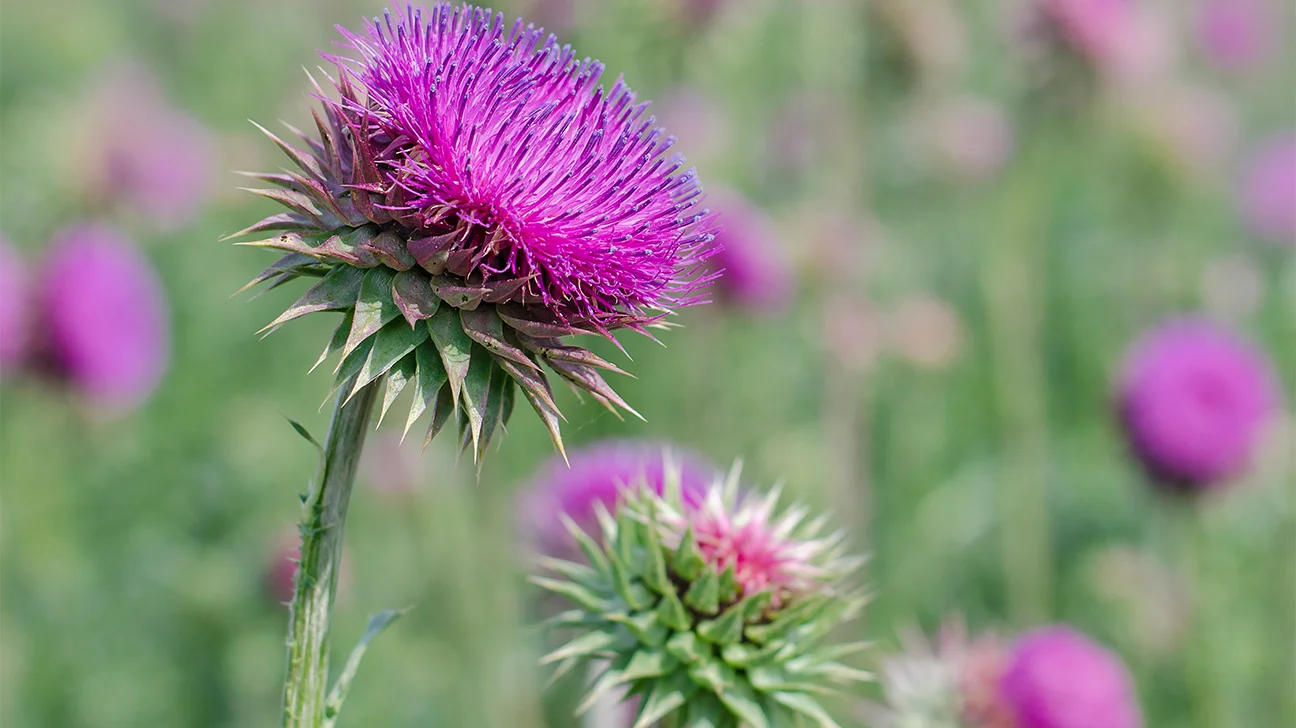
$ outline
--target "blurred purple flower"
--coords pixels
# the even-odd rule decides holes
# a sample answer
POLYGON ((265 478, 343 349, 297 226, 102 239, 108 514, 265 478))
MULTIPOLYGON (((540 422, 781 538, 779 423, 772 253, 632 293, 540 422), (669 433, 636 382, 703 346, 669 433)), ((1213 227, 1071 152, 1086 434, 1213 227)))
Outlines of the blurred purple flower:
POLYGON ((1154 8, 1135 4, 1132 0, 1040 0, 1045 17, 1062 41, 1106 77, 1126 85, 1163 78, 1174 65, 1176 41, 1169 31, 1172 23, 1154 8))
POLYGON ((0 377, 6 376, 21 363, 26 354, 30 329, 30 308, 28 285, 28 273, 19 253, 0 237, 0 377))
POLYGON ((1067 626, 1050 626, 1029 632, 1020 637, 1012 647, 1000 684, 1000 694, 1016 720, 1016 728, 1139 728, 1142 724, 1141 711, 1131 677, 1120 658, 1083 634, 1067 626))
POLYGON ((1231 333, 1203 320, 1177 319, 1152 330, 1136 343, 1126 360, 1119 391, 1120 413, 1132 450, 1158 484, 1189 491, 1209 488, 1245 468, 1264 425, 1275 409, 1280 394, 1266 359, 1231 333))
POLYGON ((113 70, 98 84, 92 105, 94 122, 92 144, 99 168, 92 178, 98 187, 96 194, 102 198, 123 202, 160 229, 172 229, 186 224, 200 209, 209 195, 212 173, 215 166, 215 143, 209 131, 195 119, 166 100, 153 73, 147 69, 132 66, 113 70))
POLYGON ((1207 58, 1216 65, 1229 71, 1245 71, 1258 65, 1267 57, 1274 45, 1277 19, 1272 0, 1204 0, 1199 8, 1198 33, 1202 49, 1207 58))
POLYGON ((554 457, 539 471, 521 500, 521 521, 532 540, 548 553, 564 554, 572 550, 574 543, 559 517, 563 512, 589 533, 596 534, 595 505, 601 503, 612 512, 623 487, 634 484, 641 475, 658 492, 662 492, 665 471, 663 453, 669 450, 680 467, 681 483, 686 502, 697 505, 718 471, 698 456, 660 442, 636 440, 604 440, 568 454, 570 466, 560 457, 554 457))
POLYGON ((40 293, 40 312, 48 345, 46 356, 55 373, 65 378, 91 400, 110 409, 128 409, 140 403, 154 390, 166 369, 169 357, 169 328, 166 301, 160 282, 148 260, 117 229, 103 224, 83 223, 57 232, 47 257, 40 293))
POLYGON ((1265 142, 1253 155, 1244 172, 1241 187, 1239 204, 1242 215, 1252 231, 1259 236, 1296 245, 1296 132, 1289 132, 1265 142))
POLYGON ((722 271, 714 285, 720 299, 740 309, 756 312, 777 312, 787 307, 793 294, 794 274, 791 262, 781 242, 774 222, 759 208, 735 193, 714 190, 708 196, 708 205, 718 212, 721 229, 716 239, 720 249, 710 262, 714 269, 722 271))

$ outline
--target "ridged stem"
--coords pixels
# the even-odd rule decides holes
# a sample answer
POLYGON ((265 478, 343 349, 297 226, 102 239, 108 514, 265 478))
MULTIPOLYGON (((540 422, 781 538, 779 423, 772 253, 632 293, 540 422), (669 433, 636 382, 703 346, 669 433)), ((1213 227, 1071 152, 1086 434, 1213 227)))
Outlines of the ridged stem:
POLYGON ((381 376, 344 402, 349 386, 342 387, 333 411, 323 450, 322 468, 316 489, 309 499, 301 527, 301 554, 290 618, 287 672, 284 685, 282 724, 284 728, 320 728, 326 722, 325 702, 329 687, 329 644, 331 615, 337 587, 346 517, 357 468, 374 404, 383 380, 381 376))

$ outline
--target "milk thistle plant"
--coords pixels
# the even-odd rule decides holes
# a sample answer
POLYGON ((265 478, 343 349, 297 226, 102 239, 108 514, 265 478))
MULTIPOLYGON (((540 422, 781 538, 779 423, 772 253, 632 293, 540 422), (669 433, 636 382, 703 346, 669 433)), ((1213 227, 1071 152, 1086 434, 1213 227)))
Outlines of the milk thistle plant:
POLYGON ((283 255, 249 284, 275 287, 306 277, 315 283, 266 329, 312 313, 335 310, 343 316, 319 361, 340 355, 333 386, 337 396, 317 489, 307 498, 299 573, 292 611, 283 725, 315 727, 333 719, 340 696, 325 703, 329 620, 349 496, 371 411, 381 399, 381 419, 404 388, 414 392, 404 429, 428 416, 427 443, 456 415, 461 444, 479 463, 496 433, 509 420, 519 391, 541 418, 561 453, 560 419, 546 369, 609 408, 634 412, 599 373, 619 368, 563 337, 590 332, 610 338, 620 328, 646 333, 675 307, 694 304, 711 276, 701 271, 714 237, 695 174, 668 152, 673 143, 620 79, 606 91, 599 83, 602 68, 535 28, 476 7, 439 4, 428 9, 412 7, 372 20, 361 34, 339 28, 350 55, 325 55, 337 67, 332 96, 317 84, 316 134, 292 130, 300 146, 266 132, 296 165, 297 171, 250 175, 272 187, 250 190, 286 207, 236 235, 270 235, 244 244, 279 250, 283 255))
POLYGON ((535 584, 568 598, 576 607, 553 619, 554 626, 577 629, 577 636, 542 659, 563 673, 580 664, 603 666, 578 711, 582 712, 619 687, 639 702, 633 728, 657 725, 696 728, 792 728, 806 719, 819 726, 837 726, 816 696, 871 677, 837 661, 867 645, 826 643, 834 628, 859 614, 867 598, 849 579, 863 561, 846 554, 843 531, 821 536, 827 518, 807 521, 808 510, 798 506, 776 515, 779 488, 764 496, 739 496, 737 467, 711 484, 699 505, 685 503, 679 466, 670 464, 660 493, 644 479, 625 489, 613 512, 597 503, 598 535, 588 534, 568 517, 566 525, 588 560, 584 564, 541 556, 540 563, 558 577, 534 577, 535 584))

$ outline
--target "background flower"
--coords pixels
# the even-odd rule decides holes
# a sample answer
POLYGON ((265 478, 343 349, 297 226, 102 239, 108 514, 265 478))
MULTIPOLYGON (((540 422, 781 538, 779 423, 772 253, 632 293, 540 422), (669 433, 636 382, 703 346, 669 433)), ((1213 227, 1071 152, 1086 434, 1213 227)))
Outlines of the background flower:
POLYGON ((4 239, 0 237, 0 376, 9 377, 15 367, 21 363, 27 348, 30 324, 30 312, 28 284, 26 266, 16 250, 11 247, 4 239))
POLYGON ((1021 636, 1012 646, 1001 684, 1001 696, 1010 707, 1019 728, 1139 728, 1142 724, 1141 713, 1131 678, 1120 658, 1074 629, 1062 625, 1038 629, 1021 636))

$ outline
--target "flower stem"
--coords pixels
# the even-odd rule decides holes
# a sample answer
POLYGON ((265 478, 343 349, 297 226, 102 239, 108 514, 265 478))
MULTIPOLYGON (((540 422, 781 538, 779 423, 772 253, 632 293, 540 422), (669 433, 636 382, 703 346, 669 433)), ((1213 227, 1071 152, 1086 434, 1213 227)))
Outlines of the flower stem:
POLYGON ((325 700, 329 687, 329 635, 332 609, 337 586, 346 516, 357 467, 375 400, 383 381, 381 377, 360 390, 349 401, 343 402, 350 386, 342 386, 333 412, 324 446, 319 485, 308 502, 301 527, 301 552, 288 636, 288 663, 284 689, 282 725, 286 728, 319 728, 325 721, 325 700))

